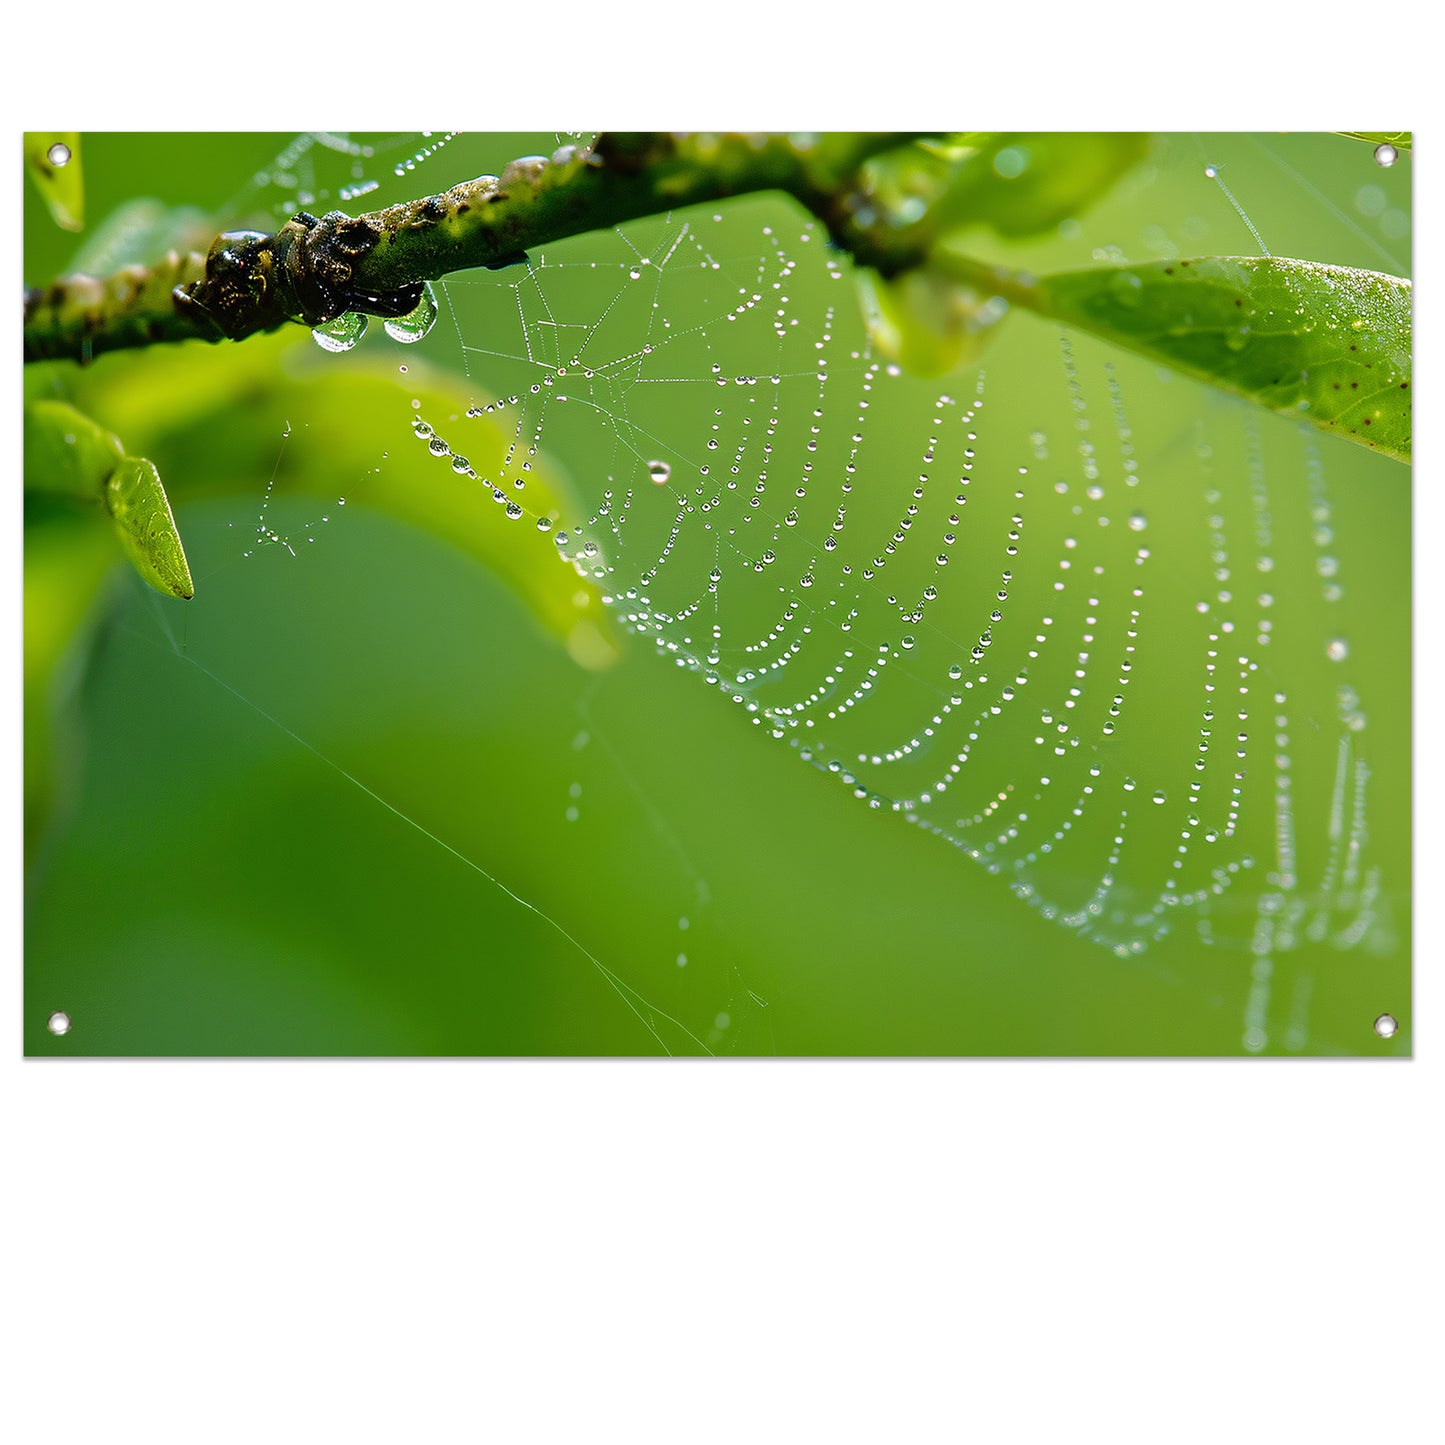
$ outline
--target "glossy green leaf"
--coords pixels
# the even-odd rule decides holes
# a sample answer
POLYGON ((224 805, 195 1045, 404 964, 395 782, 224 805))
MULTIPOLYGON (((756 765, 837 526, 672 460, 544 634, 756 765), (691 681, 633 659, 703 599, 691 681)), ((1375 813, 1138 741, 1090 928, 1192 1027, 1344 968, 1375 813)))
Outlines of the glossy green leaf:
POLYGON ((178 504, 199 496, 244 495, 260 500, 271 480, 277 495, 306 494, 329 506, 343 495, 348 506, 365 505, 427 532, 470 556, 504 581, 581 666, 601 669, 615 661, 621 644, 596 586, 560 557, 554 532, 537 526, 574 513, 566 480, 543 454, 530 459, 525 496, 527 516, 513 520, 494 499, 492 488, 453 467, 461 453, 480 476, 496 473, 513 439, 488 416, 467 416, 471 393, 414 359, 403 378, 385 348, 362 347, 340 356, 323 352, 298 328, 219 351, 165 346, 128 359, 126 366, 66 374, 82 390, 81 400, 163 464, 178 504), (453 449, 439 456, 411 428, 413 420, 424 419, 453 449))
POLYGON ((43 198, 56 224, 67 230, 80 231, 84 218, 84 198, 79 136, 74 133, 27 133, 23 136, 26 168, 43 198))
POLYGON ((1401 132, 1339 132, 1342 136, 1367 142, 1373 145, 1387 144, 1402 152, 1411 151, 1412 141, 1412 132, 1405 131, 1401 132))
POLYGON ((1216 257, 1087 270, 1035 279, 958 260, 957 275, 976 284, 988 284, 1004 299, 1101 337, 1278 412, 1301 419, 1407 463, 1411 454, 1411 282, 1380 273, 1275 257, 1216 257))
POLYGON ((144 458, 124 457, 107 482, 106 500, 123 547, 141 577, 157 591, 170 596, 190 598, 195 592, 187 560, 168 500, 155 465, 144 458))

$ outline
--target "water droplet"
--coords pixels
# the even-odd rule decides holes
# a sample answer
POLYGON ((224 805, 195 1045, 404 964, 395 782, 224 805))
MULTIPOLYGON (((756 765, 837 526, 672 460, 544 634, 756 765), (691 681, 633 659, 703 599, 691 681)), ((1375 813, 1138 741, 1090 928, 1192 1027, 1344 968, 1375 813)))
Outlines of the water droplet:
POLYGON ((1217 177, 1217 168, 1211 164, 1212 165, 1206 165, 1204 172, 1207 178, 1214 179, 1217 177))
POLYGON ((523 514, 523 508, 517 502, 508 502, 505 508, 507 517, 514 520, 520 518, 523 514))
POLYGON ((70 147, 63 142, 57 141, 48 148, 47 159, 51 165, 58 168, 67 165, 71 159, 72 155, 70 147))
POLYGON ((962 667, 958 664, 952 664, 948 670, 948 675, 951 680, 959 680, 962 676, 962 667))
POLYGON ((1337 638, 1331 640, 1326 647, 1326 654, 1329 659, 1336 661, 1343 660, 1348 654, 1348 644, 1342 639, 1337 638))
POLYGON ((411 313, 402 317, 386 319, 383 324, 386 332, 395 340, 409 344, 420 341, 429 333, 437 318, 438 308, 434 292, 429 282, 423 284, 421 299, 411 313))
POLYGON ((334 352, 347 351, 357 344, 367 329, 368 317, 362 313, 344 313, 330 322, 312 329, 313 340, 324 349, 334 352))
POLYGON ((659 486, 665 484, 669 481, 671 474, 671 467, 667 462, 659 460, 649 460, 646 464, 647 470, 652 481, 659 486))
POLYGON ((1374 158, 1377 164, 1383 167, 1392 166, 1398 158, 1398 151, 1394 146, 1388 143, 1383 143, 1374 150, 1374 158))
POLYGON ((1158 789, 1153 795, 1153 802, 1157 805, 1161 805, 1165 803, 1167 799, 1167 795, 1164 789, 1158 789))
POLYGON ((442 438, 434 436, 428 444, 432 454, 438 456, 443 456, 448 454, 449 450, 448 444, 442 438))
POLYGON ((1146 529, 1147 525, 1147 518, 1144 513, 1136 511, 1129 516, 1127 523, 1129 529, 1138 532, 1146 529))

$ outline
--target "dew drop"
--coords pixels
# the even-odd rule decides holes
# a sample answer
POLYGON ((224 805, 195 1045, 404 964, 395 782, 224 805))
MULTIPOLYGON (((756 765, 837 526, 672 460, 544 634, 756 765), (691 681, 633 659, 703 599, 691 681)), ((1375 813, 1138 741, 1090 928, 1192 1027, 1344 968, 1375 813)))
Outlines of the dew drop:
POLYGON ((341 352, 349 350, 357 344, 365 333, 369 319, 364 313, 350 312, 343 314, 332 321, 312 329, 312 336, 317 345, 330 352, 341 352))
POLYGON ((438 308, 434 291, 429 282, 424 283, 420 300, 413 311, 402 317, 385 319, 383 324, 386 332, 396 341, 409 344, 422 340, 431 330, 437 318, 438 308))
POLYGON ((647 470, 652 481, 658 485, 665 485, 671 478, 671 466, 667 462, 653 459, 646 463, 647 470))
POLYGON ((1129 516, 1127 523, 1129 529, 1137 532, 1145 530, 1148 524, 1147 519, 1144 513, 1136 511, 1129 516))
POLYGON ((1330 660, 1339 661, 1348 656, 1348 645, 1343 639, 1335 638, 1330 641, 1326 648, 1326 655, 1330 660))

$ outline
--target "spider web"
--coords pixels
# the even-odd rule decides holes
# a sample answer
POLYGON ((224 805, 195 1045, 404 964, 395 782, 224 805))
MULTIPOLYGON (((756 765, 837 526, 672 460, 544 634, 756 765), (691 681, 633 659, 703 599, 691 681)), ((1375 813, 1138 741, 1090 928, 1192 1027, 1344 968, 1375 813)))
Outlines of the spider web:
POLYGON ((753 225, 764 249, 739 249, 740 224, 712 212, 549 251, 517 277, 452 279, 442 289, 466 375, 496 388, 472 410, 509 424, 508 466, 481 479, 512 512, 526 516, 524 460, 545 444, 574 463, 596 500, 588 515, 556 533, 560 552, 600 585, 625 625, 742 710, 757 729, 845 787, 864 807, 898 814, 980 864, 1044 917, 1121 955, 1138 954, 1176 929, 1246 947, 1253 958, 1243 1037, 1247 1049, 1264 1046, 1274 956, 1308 942, 1388 951, 1398 940, 1370 839, 1372 752, 1351 646, 1329 473, 1317 437, 1065 335, 1045 344, 1029 321, 987 366, 934 392, 871 354, 840 265, 813 222, 753 225), (1026 376, 1028 426, 993 421, 993 392, 1026 376), (1152 401, 1163 387, 1188 392, 1189 417, 1152 401), (1330 784, 1300 793, 1298 772, 1330 784))

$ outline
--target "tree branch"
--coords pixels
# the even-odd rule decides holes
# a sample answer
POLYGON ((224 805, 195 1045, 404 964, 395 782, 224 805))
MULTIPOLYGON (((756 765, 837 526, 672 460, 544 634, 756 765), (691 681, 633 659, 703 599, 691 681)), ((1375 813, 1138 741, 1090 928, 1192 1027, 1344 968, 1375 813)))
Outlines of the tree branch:
POLYGON ((236 340, 292 322, 315 328, 351 311, 396 318, 416 308, 425 282, 459 270, 517 264, 535 246, 674 209, 768 189, 790 194, 826 224, 833 239, 868 264, 896 270, 916 262, 913 243, 891 236, 860 172, 866 159, 916 138, 905 134, 751 134, 607 133, 590 148, 565 146, 550 156, 515 159, 498 176, 484 175, 442 193, 352 218, 336 210, 319 219, 302 212, 274 233, 230 232, 217 237, 207 255, 171 253, 154 267, 132 266, 106 279, 74 275, 24 294, 24 359, 89 361, 104 352, 176 340, 236 340))

